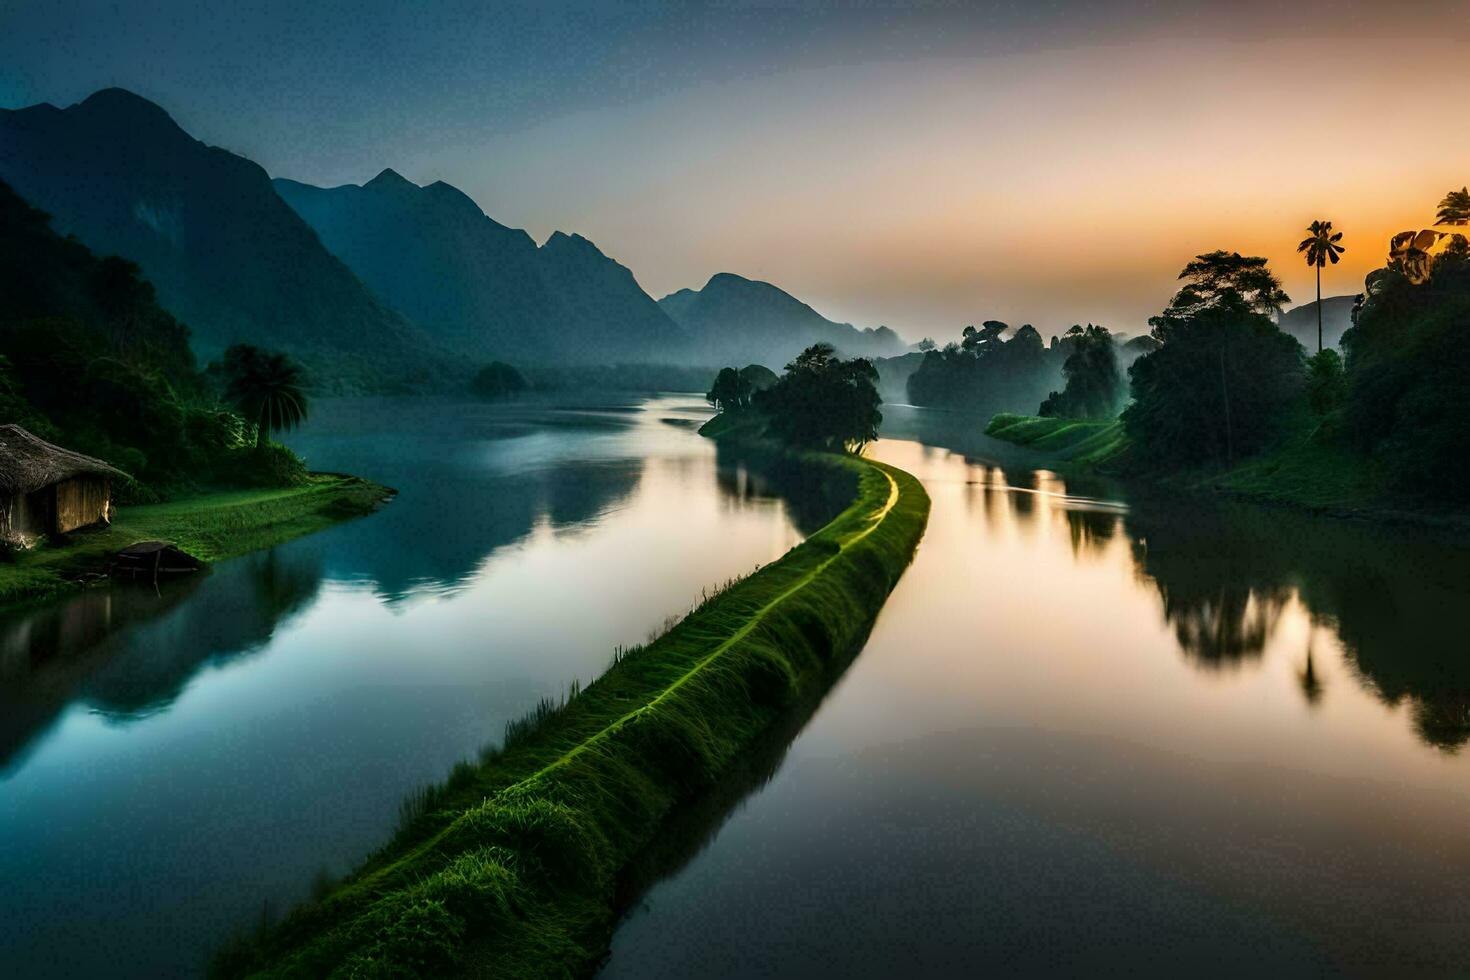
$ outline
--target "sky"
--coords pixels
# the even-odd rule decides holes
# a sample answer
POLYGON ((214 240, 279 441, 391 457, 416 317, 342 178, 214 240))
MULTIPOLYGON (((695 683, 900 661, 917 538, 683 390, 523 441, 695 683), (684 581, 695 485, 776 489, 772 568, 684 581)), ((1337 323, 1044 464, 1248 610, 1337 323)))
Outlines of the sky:
POLYGON ((444 179, 470 194, 491 217, 545 239, 554 229, 581 233, 629 267, 655 298, 726 271, 774 282, 835 319, 945 340, 984 318, 1033 323, 1046 335, 1085 321, 1136 334, 1167 301, 1178 271, 1191 255, 1218 247, 1268 256, 1296 302, 1314 299, 1314 276, 1294 252, 1310 220, 1327 217, 1346 235, 1344 264, 1328 270, 1323 295, 1351 294, 1383 259, 1391 233, 1429 224, 1442 194, 1470 182, 1470 2, 1132 2, 562 4, 0 0, 0 107, 74 103, 99 88, 119 84, 159 103, 196 137, 253 158, 273 174, 323 185, 364 182, 387 166, 422 184, 444 179))

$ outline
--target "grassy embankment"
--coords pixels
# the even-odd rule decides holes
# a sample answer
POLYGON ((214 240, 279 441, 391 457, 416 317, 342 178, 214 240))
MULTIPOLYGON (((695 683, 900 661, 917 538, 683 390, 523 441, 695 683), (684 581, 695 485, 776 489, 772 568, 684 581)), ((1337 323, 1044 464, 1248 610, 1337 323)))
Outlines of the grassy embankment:
POLYGON ((1179 490, 1207 491, 1258 503, 1287 506, 1335 516, 1421 523, 1465 523, 1464 515, 1446 514, 1431 506, 1394 493, 1382 465, 1333 440, 1318 437, 1319 429, 1302 426, 1299 432, 1274 449, 1249 458, 1230 468, 1195 468, 1162 474, 1142 472, 1128 461, 1129 442, 1121 420, 1096 421, 1046 418, 1005 413, 993 416, 985 430, 990 436, 1053 454, 1063 471, 1070 469, 1128 476, 1179 490))
POLYGON ((337 522, 373 511, 392 491, 359 478, 333 474, 312 474, 303 486, 217 492, 156 504, 120 507, 110 528, 71 534, 66 541, 11 556, 0 565, 0 607, 41 599, 82 586, 106 570, 111 557, 124 546, 143 540, 165 539, 205 562, 215 562, 315 532, 337 522))
MULTIPOLYGON (((237 943, 216 959, 215 973, 230 976, 577 976, 589 974, 604 954, 616 920, 619 888, 680 815, 721 790, 770 731, 832 681, 830 668, 859 649, 886 598, 913 555, 927 520, 929 498, 913 476, 878 463, 835 454, 802 454, 802 460, 853 486, 856 499, 834 520, 777 561, 713 595, 658 640, 622 654, 603 676, 559 706, 545 705, 527 722, 509 726, 503 746, 456 768, 447 781, 419 798, 395 839, 321 899, 290 914, 280 925, 237 943)), ((717 439, 744 440, 752 431, 723 418, 700 431, 717 439)))
POLYGON ((1115 419, 1102 421, 1050 418, 1001 413, 992 417, 985 429, 987 435, 1022 446, 1053 454, 1060 460, 1080 466, 1100 466, 1119 457, 1127 449, 1127 441, 1121 421, 1115 419))

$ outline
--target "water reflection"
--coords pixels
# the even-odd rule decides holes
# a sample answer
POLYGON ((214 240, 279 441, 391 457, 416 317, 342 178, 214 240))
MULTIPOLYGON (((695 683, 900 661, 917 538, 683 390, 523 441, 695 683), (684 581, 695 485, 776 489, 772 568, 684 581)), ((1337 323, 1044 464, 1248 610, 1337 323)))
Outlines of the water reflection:
POLYGON ((725 444, 716 444, 717 480, 723 496, 734 506, 766 505, 775 500, 784 501, 789 518, 803 536, 810 536, 840 513, 851 501, 853 480, 835 479, 830 474, 765 454, 752 454, 746 450, 725 444))
POLYGON ((786 502, 800 487, 761 473, 665 418, 708 415, 698 398, 671 396, 626 401, 490 406, 426 400, 322 401, 296 444, 318 468, 362 473, 399 488, 399 497, 379 513, 244 559, 223 563, 210 574, 160 591, 99 588, 0 623, 0 882, 0 973, 28 976, 189 976, 229 932, 258 916, 263 900, 280 910, 303 898, 316 872, 343 873, 391 832, 402 796, 498 739, 508 719, 604 669, 614 645, 642 639, 650 628, 697 602, 702 590, 778 557, 825 517, 821 501, 786 502))
POLYGON ((974 434, 957 452, 884 439, 872 451, 922 479, 934 503, 927 533, 862 654, 792 744, 781 748, 778 771, 678 841, 614 939, 606 977, 1074 975, 1460 975, 1470 948, 1456 928, 1470 853, 1463 831, 1466 759, 1447 756, 1466 741, 1467 679, 1455 634, 1470 596, 1461 544, 1422 534, 1197 500, 1170 500, 1064 478, 987 448, 974 434))
POLYGON ((19 758, 24 748, 70 704, 82 705, 115 724, 125 724, 168 708, 200 669, 221 664, 258 649, 270 640, 278 625, 308 605, 316 596, 322 577, 320 555, 299 551, 287 558, 274 549, 224 564, 213 574, 165 584, 157 592, 149 586, 119 585, 92 590, 0 621, 0 776, 19 758))
POLYGON ((632 404, 547 404, 533 402, 498 405, 381 399, 344 399, 326 403, 307 429, 291 440, 294 447, 316 465, 366 475, 401 491, 393 506, 375 517, 371 528, 347 526, 337 537, 328 569, 330 576, 364 582, 386 601, 397 602, 414 596, 452 593, 466 583, 489 553, 522 540, 543 522, 555 531, 579 528, 628 498, 638 487, 644 460, 610 437, 634 433, 640 421, 632 404))
MULTIPOLYGON (((1410 703, 1416 731, 1425 743, 1453 752, 1470 740, 1470 660, 1463 656, 1462 618, 1467 589, 1459 550, 1441 535, 1421 530, 1380 528, 1211 501, 1136 500, 1125 521, 1139 572, 1155 585, 1184 654, 1201 669, 1214 670, 1259 661, 1290 603, 1300 601, 1317 624, 1331 631, 1362 684, 1386 704, 1410 703)), ((1309 704, 1320 702, 1324 692, 1314 651, 1309 646, 1300 675, 1301 693, 1309 704)))
POLYGON ((998 535, 1051 524, 1064 528, 1073 558, 1106 561, 1120 543, 1132 573, 1156 593, 1160 613, 1185 661, 1205 675, 1227 677, 1242 670, 1259 669, 1293 607, 1302 606, 1313 625, 1294 672, 1297 692, 1307 706, 1321 705, 1327 690, 1320 650, 1314 647, 1315 630, 1324 630, 1360 685, 1388 707, 1408 705, 1414 731, 1425 744, 1453 753, 1470 741, 1470 658, 1463 656, 1463 611, 1470 602, 1470 580, 1464 574, 1465 534, 1363 524, 1227 502, 1205 496, 1180 498, 1097 478, 1063 478, 1037 465, 1045 459, 977 434, 974 424, 951 414, 897 407, 892 431, 925 441, 919 457, 940 466, 963 453, 967 509, 998 535))

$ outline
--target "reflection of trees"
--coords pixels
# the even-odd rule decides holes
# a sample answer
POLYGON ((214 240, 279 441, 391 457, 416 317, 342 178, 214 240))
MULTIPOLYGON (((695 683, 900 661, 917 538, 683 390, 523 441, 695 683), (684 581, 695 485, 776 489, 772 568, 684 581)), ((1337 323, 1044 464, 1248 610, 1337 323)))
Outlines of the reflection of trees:
POLYGON ((810 536, 838 515, 851 502, 853 487, 850 481, 834 479, 831 472, 801 465, 778 455, 745 449, 725 443, 716 443, 716 476, 719 489, 726 498, 740 506, 756 501, 782 500, 793 524, 803 536, 810 536))
POLYGON ((151 587, 121 585, 88 591, 0 622, 0 770, 70 705, 81 702, 120 720, 164 710, 204 666, 232 659, 265 645, 281 622, 308 606, 318 593, 322 565, 314 551, 293 548, 288 556, 274 549, 224 563, 207 576, 169 584, 156 594, 151 587))
POLYGON ((1316 672, 1312 647, 1309 641, 1305 663, 1298 673, 1298 681, 1305 701, 1311 706, 1315 706, 1321 702, 1325 687, 1316 672))
POLYGON ((1165 620, 1172 626, 1182 651, 1195 665, 1212 670, 1231 668, 1260 659, 1291 593, 1281 567, 1242 538, 1218 510, 1198 501, 1185 508, 1172 502, 1149 502, 1135 506, 1125 519, 1139 571, 1154 581, 1162 600, 1165 620))
POLYGON ((1068 507, 1060 510, 1067 523, 1073 556, 1097 555, 1104 551, 1115 535, 1119 524, 1118 514, 1107 510, 1068 507))
MULTIPOLYGON (((1464 545, 1427 532, 1361 525, 1279 511, 1193 501, 1136 500, 1125 521, 1139 572, 1154 582, 1163 600, 1165 613, 1190 661, 1208 668, 1259 657, 1294 590, 1317 622, 1334 628, 1349 664, 1365 687, 1388 705, 1409 704, 1415 730, 1426 743, 1453 752, 1470 740, 1470 657, 1464 656, 1464 617, 1470 606, 1470 585, 1463 568, 1464 545)), ((1299 676, 1304 697, 1311 703, 1322 696, 1312 653, 1299 676)))

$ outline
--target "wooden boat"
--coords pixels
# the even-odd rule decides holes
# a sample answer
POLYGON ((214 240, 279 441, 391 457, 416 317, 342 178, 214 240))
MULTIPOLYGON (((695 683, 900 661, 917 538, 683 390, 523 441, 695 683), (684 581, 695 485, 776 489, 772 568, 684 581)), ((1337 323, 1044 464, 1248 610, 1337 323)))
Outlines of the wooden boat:
POLYGON ((205 567, 203 562, 168 542, 155 540, 138 542, 119 551, 114 558, 111 568, 111 575, 151 578, 156 581, 159 577, 169 577, 197 572, 205 567))

